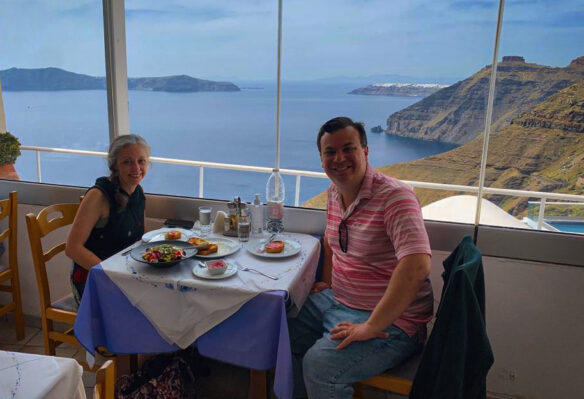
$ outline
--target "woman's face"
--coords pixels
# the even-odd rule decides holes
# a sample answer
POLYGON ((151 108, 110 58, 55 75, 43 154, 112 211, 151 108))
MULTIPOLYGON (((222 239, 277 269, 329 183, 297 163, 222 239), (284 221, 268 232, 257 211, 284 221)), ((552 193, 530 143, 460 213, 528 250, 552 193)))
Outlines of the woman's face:
POLYGON ((117 157, 114 168, 118 173, 120 185, 126 191, 131 194, 145 176, 147 172, 149 161, 148 153, 145 147, 139 144, 131 144, 123 147, 117 157))

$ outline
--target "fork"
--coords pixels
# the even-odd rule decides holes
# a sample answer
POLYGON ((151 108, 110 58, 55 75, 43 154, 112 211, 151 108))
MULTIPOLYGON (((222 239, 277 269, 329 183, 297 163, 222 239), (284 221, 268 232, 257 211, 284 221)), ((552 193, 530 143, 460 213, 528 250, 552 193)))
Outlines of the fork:
POLYGON ((238 262, 236 262, 239 267, 239 269, 243 271, 247 271, 254 272, 269 278, 274 280, 278 280, 280 278, 277 276, 273 276, 268 274, 252 268, 246 267, 242 265, 238 262))
POLYGON ((129 253, 134 249, 133 247, 121 253, 121 256, 125 256, 129 255, 129 253))
POLYGON ((121 256, 125 256, 129 255, 130 252, 135 248, 135 244, 141 240, 138 240, 137 242, 130 245, 130 248, 120 254, 121 256))

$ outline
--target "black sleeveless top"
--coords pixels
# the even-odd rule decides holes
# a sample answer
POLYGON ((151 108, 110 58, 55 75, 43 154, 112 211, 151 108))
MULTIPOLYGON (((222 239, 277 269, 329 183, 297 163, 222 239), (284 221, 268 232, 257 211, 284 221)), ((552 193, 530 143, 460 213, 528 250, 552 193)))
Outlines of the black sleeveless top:
MULTIPOLYGON (((104 194, 108 201, 110 209, 106 225, 101 226, 101 218, 96 226, 92 230, 89 237, 85 243, 85 247, 91 251, 100 259, 104 260, 134 243, 141 238, 144 233, 144 225, 145 197, 142 188, 138 185, 131 196, 129 196, 126 208, 122 211, 118 211, 115 199, 116 185, 106 177, 101 177, 96 180, 95 184, 91 189, 97 188, 104 194)), ((88 271, 75 263, 72 277, 73 283, 84 283, 87 278, 88 271)), ((127 194, 124 190, 120 188, 120 192, 127 194)))

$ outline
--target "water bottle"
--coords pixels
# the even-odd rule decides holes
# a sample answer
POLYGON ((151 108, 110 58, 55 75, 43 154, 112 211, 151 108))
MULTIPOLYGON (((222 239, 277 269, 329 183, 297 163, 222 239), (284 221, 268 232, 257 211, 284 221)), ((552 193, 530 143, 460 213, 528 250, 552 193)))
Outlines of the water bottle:
POLYGON ((267 231, 270 233, 281 233, 284 229, 282 220, 283 216, 285 193, 284 183, 282 178, 277 169, 274 169, 268 180, 266 187, 266 196, 268 212, 267 219, 267 231))
POLYGON ((257 236, 261 236, 263 232, 264 220, 263 211, 259 193, 255 193, 251 209, 252 235, 257 236))

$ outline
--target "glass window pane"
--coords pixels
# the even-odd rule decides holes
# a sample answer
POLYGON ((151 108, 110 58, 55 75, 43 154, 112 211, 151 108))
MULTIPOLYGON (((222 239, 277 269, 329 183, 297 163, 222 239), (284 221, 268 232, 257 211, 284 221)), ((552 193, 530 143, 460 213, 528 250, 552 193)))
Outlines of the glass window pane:
MULTIPOLYGON (((488 82, 485 66, 491 61, 497 13, 496 4, 467 5, 463 2, 390 2, 384 1, 346 2, 320 0, 287 2, 284 9, 284 82, 282 140, 303 140, 304 148, 301 159, 289 146, 283 146, 282 161, 286 164, 302 164, 314 171, 322 171, 315 141, 319 127, 330 118, 343 115, 365 123, 368 139, 370 164, 391 176, 410 181, 477 186, 480 156, 470 155, 479 139, 484 127, 488 82)), ((474 223, 476 200, 471 192, 415 188, 423 206, 459 194, 466 194, 464 212, 450 212, 454 206, 449 203, 435 207, 425 213, 427 219, 450 220, 474 223)), ((325 206, 322 194, 305 202, 305 206, 325 206)), ((328 184, 319 186, 321 193, 328 184)))
MULTIPOLYGON (((495 104, 485 186, 492 189, 525 190, 544 194, 522 195, 516 193, 492 192, 485 197, 517 221, 522 228, 537 228, 545 230, 584 233, 584 106, 584 42, 574 39, 584 37, 584 5, 576 1, 552 2, 508 2, 505 10, 500 52, 502 56, 498 64, 495 104), (568 194, 574 197, 547 198, 543 204, 546 193, 568 194)), ((497 225, 496 220, 488 220, 483 212, 480 223, 497 225)))
MULTIPOLYGON (((202 1, 187 2, 145 2, 126 1, 126 22, 131 131, 145 137, 151 145, 153 156, 212 162, 260 166, 272 168, 274 164, 275 142, 277 3, 272 1, 250 2, 226 1, 214 2, 202 1)), ((239 172, 206 167, 204 171, 204 197, 230 200, 235 195, 240 195, 244 201, 252 201, 254 192, 265 194, 265 186, 269 175, 255 172, 239 172)), ((172 166, 155 163, 143 183, 146 191, 166 194, 198 196, 199 168, 192 166, 172 166)))
MULTIPOLYGON (((19 140, 22 145, 102 151, 106 151, 109 143, 105 74, 102 2, 97 0, 72 2, 31 0, 27 1, 0 1, 0 72, 7 127, 19 140)), ((42 182, 91 186, 96 176, 96 170, 107 173, 105 161, 99 158, 55 153, 41 153, 42 182)), ((16 164, 16 169, 22 180, 37 181, 35 152, 23 151, 16 164)))

